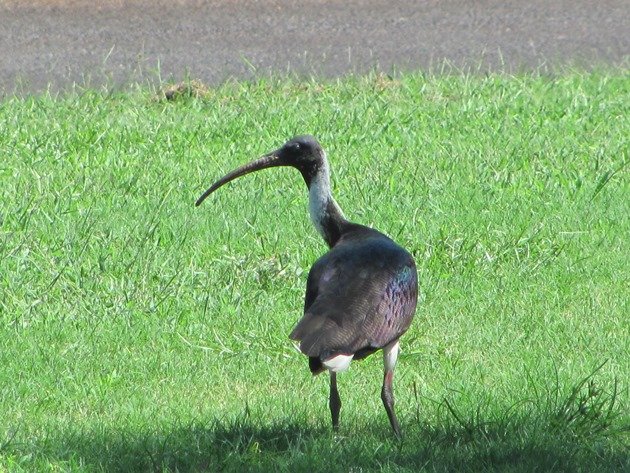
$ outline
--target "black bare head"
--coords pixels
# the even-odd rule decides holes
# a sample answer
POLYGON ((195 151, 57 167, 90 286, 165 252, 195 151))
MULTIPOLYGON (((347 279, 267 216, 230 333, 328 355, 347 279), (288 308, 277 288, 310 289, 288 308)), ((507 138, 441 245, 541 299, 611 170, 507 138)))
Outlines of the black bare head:
POLYGON ((294 167, 300 171, 308 187, 315 175, 327 166, 325 154, 321 146, 313 136, 307 135, 301 135, 293 138, 285 143, 282 147, 234 170, 229 173, 214 183, 196 202, 196 206, 200 205, 206 197, 223 185, 232 180, 249 173, 266 168, 281 166, 289 166, 294 167))
POLYGON ((318 141, 312 135, 301 135, 293 138, 284 144, 277 152, 287 161, 287 165, 292 166, 299 170, 302 174, 306 182, 309 187, 312 179, 322 168, 326 166, 326 157, 324 151, 318 141))

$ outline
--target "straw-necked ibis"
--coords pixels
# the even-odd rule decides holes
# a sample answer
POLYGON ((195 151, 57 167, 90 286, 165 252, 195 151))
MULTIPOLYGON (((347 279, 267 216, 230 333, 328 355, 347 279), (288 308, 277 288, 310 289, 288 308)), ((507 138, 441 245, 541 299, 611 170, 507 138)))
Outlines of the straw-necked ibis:
POLYGON ((300 171, 308 187, 310 216, 316 228, 331 249, 315 262, 308 275, 303 316, 290 334, 290 338, 300 342, 300 351, 309 357, 309 368, 314 375, 328 370, 330 374, 330 393, 329 404, 334 429, 338 428, 341 403, 337 387, 336 373, 347 369, 353 359, 359 360, 382 348, 384 359, 384 375, 381 396, 393 430, 399 437, 400 427, 395 414, 392 387, 393 375, 399 349, 399 339, 410 326, 416 307, 418 290, 416 265, 410 253, 383 234, 371 228, 347 221, 331 194, 329 168, 325 152, 313 136, 298 136, 285 143, 282 147, 234 170, 215 182, 196 202, 197 207, 210 194, 231 180, 257 170, 279 166, 291 166, 300 171))

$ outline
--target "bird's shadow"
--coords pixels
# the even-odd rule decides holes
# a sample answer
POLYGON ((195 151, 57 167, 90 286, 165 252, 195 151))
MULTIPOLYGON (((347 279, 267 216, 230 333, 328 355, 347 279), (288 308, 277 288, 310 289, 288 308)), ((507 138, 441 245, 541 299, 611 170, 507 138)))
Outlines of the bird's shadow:
POLYGON ((79 430, 51 435, 39 445, 30 445, 27 452, 19 445, 6 444, 0 451, 14 456, 39 455, 52 464, 81 465, 92 471, 374 471, 388 464, 393 470, 437 471, 629 471, 630 461, 627 449, 621 444, 592 443, 588 440, 567 436, 536 432, 527 426, 517 424, 503 425, 481 422, 475 429, 454 425, 435 427, 405 419, 405 436, 397 440, 382 419, 368 421, 366 425, 345 425, 337 435, 326 425, 309 424, 305 419, 266 424, 246 418, 233 421, 214 421, 170 428, 128 432, 98 430, 90 432, 79 430))

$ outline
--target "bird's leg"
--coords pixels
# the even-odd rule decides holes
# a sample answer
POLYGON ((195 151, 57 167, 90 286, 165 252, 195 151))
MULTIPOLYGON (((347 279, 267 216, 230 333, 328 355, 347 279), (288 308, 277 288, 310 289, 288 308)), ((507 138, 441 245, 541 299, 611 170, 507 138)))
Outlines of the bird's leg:
POLYGON ((394 410, 394 399, 392 387, 394 368, 396 363, 399 350, 399 343, 396 339, 396 341, 383 348, 384 366, 384 377, 381 395, 382 400, 391 424, 393 430, 397 437, 401 437, 401 430, 396 416, 394 410))
POLYGON ((341 402, 337 386, 336 373, 330 370, 330 390, 329 405, 331 413, 332 419, 332 425, 334 430, 337 431, 339 423, 339 415, 341 407, 341 402))

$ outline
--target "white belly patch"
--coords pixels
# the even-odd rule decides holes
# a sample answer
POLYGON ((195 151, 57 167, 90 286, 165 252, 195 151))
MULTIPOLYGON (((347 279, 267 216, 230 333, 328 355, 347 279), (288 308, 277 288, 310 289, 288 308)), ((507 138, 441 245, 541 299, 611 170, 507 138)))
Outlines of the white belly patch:
POLYGON ((323 361, 322 363, 324 367, 333 372, 340 372, 348 370, 349 367, 354 355, 345 355, 341 354, 323 361))

